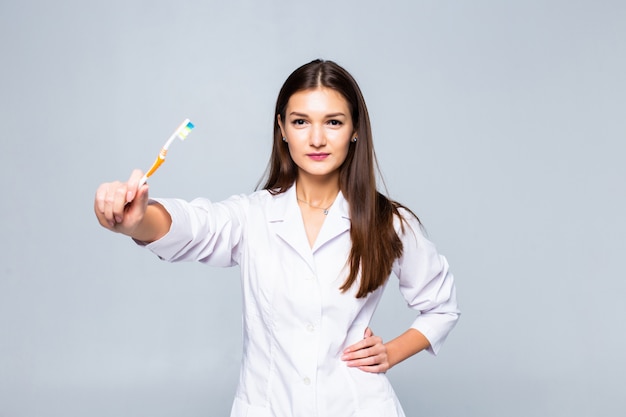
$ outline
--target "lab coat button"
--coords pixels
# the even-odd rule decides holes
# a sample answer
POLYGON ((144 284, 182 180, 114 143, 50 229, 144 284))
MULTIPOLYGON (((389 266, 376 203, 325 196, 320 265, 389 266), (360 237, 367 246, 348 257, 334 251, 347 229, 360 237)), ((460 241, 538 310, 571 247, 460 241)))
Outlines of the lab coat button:
POLYGON ((308 324, 307 327, 306 327, 309 332, 314 332, 315 330, 315 326, 312 324, 308 324))
POLYGON ((303 383, 308 386, 309 384, 310 386, 311 382, 310 378, 306 377, 303 379, 303 383))

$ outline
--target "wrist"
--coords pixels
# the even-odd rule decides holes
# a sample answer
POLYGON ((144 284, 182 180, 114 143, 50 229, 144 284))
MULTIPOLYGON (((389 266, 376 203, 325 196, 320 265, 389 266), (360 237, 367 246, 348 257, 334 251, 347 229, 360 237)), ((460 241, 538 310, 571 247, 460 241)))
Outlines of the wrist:
POLYGON ((411 328, 401 335, 385 344, 387 351, 387 355, 390 368, 394 366, 408 358, 429 347, 430 343, 426 337, 422 333, 415 329, 411 328))
POLYGON ((129 235, 129 236, 138 241, 148 244, 160 239, 168 233, 172 222, 170 214, 161 204, 154 202, 150 202, 147 206, 143 218, 129 235))

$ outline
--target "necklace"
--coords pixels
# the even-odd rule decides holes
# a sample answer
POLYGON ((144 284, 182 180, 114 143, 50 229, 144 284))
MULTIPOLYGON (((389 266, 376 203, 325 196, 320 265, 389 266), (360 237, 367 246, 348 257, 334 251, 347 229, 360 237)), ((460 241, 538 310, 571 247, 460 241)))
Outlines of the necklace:
POLYGON ((332 204, 326 208, 318 206, 313 205, 308 202, 297 197, 297 200, 303 203, 308 205, 310 207, 316 209, 323 210, 324 215, 328 215, 328 211, 332 205, 332 204))

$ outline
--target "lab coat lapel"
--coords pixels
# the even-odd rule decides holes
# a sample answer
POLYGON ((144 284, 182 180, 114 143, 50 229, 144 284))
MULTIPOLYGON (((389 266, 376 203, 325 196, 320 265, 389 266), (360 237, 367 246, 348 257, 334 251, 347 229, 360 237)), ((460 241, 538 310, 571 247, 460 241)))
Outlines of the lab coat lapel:
POLYGON ((308 264, 312 271, 315 271, 314 253, 325 244, 350 229, 349 206, 340 191, 322 226, 313 248, 309 246, 300 209, 297 202, 295 186, 292 186, 289 190, 274 197, 269 219, 270 227, 276 234, 298 253, 301 258, 308 264))
POLYGON ((295 193, 295 186, 292 186, 290 189, 283 193, 275 196, 272 203, 269 220, 270 228, 284 241, 299 254, 299 255, 308 265, 315 272, 315 266, 313 258, 313 253, 310 247, 307 239, 301 214, 297 201, 295 193))
POLYGON ((349 207, 347 202, 340 191, 334 203, 330 209, 317 237, 312 252, 314 253, 325 244, 350 229, 349 207))

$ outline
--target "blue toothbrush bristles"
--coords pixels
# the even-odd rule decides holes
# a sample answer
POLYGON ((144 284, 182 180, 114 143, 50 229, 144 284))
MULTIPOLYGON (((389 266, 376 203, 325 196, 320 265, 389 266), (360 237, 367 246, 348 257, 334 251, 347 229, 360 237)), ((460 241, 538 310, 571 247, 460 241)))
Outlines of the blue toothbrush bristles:
POLYGON ((191 130, 195 127, 193 123, 192 122, 188 122, 187 124, 180 129, 177 136, 182 140, 183 140, 187 137, 191 130))

